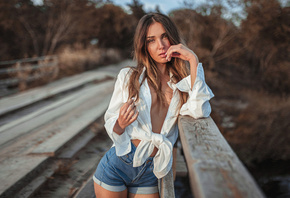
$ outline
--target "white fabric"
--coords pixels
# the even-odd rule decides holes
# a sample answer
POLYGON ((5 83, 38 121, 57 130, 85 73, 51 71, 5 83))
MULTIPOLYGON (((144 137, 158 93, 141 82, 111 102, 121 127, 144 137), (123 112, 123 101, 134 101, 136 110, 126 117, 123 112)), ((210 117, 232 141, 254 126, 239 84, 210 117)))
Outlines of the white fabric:
MULTIPOLYGON (((172 150, 178 136, 177 118, 179 114, 192 116, 194 118, 209 117, 211 110, 209 100, 214 96, 211 90, 205 82, 203 68, 200 62, 197 68, 197 75, 192 90, 190 88, 191 84, 191 80, 190 76, 186 77, 176 84, 171 81, 168 82, 169 87, 173 90, 173 96, 170 103, 167 114, 162 127, 160 134, 154 133, 152 131, 150 112, 151 106, 151 96, 149 87, 146 78, 140 89, 140 96, 139 101, 135 103, 139 114, 138 118, 130 125, 125 128, 125 132, 121 135, 119 135, 113 131, 114 126, 118 118, 120 108, 128 99, 128 92, 127 85, 130 75, 130 68, 123 68, 118 75, 115 85, 114 91, 108 108, 105 114, 105 127, 115 146, 117 155, 122 156, 128 154, 131 150, 131 139, 137 139, 141 140, 136 150, 133 160, 133 166, 136 167, 142 165, 151 154, 155 145, 158 149, 158 151, 154 158, 154 169, 153 171, 157 178, 162 178, 168 173, 172 166, 172 150), (188 92, 189 96, 188 101, 181 107, 180 111, 177 109, 180 97, 177 89, 183 92, 188 92)), ((143 78, 145 69, 140 77, 140 82, 143 78)))

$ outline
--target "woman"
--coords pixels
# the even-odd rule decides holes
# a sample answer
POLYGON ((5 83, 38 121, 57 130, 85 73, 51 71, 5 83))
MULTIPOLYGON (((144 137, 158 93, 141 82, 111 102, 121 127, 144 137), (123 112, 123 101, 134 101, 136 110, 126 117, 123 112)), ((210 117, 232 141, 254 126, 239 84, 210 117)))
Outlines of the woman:
POLYGON ((177 118, 179 114, 184 115, 189 115, 195 118, 208 117, 211 111, 209 101, 213 96, 211 89, 205 84, 203 69, 195 53, 182 44, 177 28, 169 18, 162 14, 157 13, 146 15, 139 20, 134 39, 134 57, 137 62, 137 67, 125 68, 121 70, 118 76, 110 103, 105 115, 105 127, 114 144, 101 160, 93 177, 95 190, 97 198, 132 197, 148 197, 152 198, 159 197, 157 185, 159 179, 165 176, 172 167, 172 148, 178 136, 177 118))

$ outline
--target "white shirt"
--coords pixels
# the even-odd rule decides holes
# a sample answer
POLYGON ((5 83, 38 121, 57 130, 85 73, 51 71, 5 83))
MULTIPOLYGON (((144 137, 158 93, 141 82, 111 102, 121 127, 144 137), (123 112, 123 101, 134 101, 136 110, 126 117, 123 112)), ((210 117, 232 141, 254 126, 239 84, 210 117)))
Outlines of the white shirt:
MULTIPOLYGON (((146 78, 140 88, 139 97, 139 101, 135 103, 136 107, 139 112, 138 118, 133 123, 126 127, 123 134, 119 135, 113 131, 114 126, 118 118, 120 109, 123 104, 127 102, 129 94, 127 84, 130 77, 130 68, 123 68, 118 75, 115 85, 113 94, 108 108, 105 114, 105 127, 107 132, 114 144, 117 156, 122 156, 128 154, 131 150, 131 139, 137 139, 141 140, 136 150, 133 160, 133 167, 137 167, 143 164, 151 154, 155 145, 158 149, 158 151, 154 157, 154 169, 153 171, 157 178, 162 178, 169 172, 172 166, 172 152, 173 146, 177 139, 178 135, 178 130, 177 121, 178 115, 188 115, 194 118, 208 117, 211 112, 211 107, 209 101, 214 95, 205 82, 203 67, 201 63, 199 63, 197 69, 197 75, 192 90, 190 89, 191 85, 191 79, 190 75, 175 84, 170 80, 168 83, 169 87, 173 90, 173 96, 170 103, 167 114, 162 127, 160 134, 154 133, 152 131, 150 111, 151 107, 151 95, 147 80, 146 78), (183 92, 189 92, 189 97, 187 102, 182 105, 180 111, 177 109, 180 98, 177 88, 178 89, 183 92)), ((145 68, 138 81, 143 79, 145 68)))

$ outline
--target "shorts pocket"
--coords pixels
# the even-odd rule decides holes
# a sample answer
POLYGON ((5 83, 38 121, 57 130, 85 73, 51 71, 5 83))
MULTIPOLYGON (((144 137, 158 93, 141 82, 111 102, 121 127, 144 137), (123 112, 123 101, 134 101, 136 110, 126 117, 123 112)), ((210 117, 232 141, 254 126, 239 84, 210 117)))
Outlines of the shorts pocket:
POLYGON ((142 179, 142 175, 146 172, 147 168, 147 166, 146 161, 142 166, 140 170, 136 176, 132 181, 132 183, 135 183, 139 181, 140 179, 141 177, 142 179))
POLYGON ((132 165, 133 163, 133 157, 129 154, 122 156, 118 156, 119 159, 123 162, 128 165, 132 165))
POLYGON ((151 162, 150 169, 153 173, 154 166, 153 162, 152 164, 151 162))

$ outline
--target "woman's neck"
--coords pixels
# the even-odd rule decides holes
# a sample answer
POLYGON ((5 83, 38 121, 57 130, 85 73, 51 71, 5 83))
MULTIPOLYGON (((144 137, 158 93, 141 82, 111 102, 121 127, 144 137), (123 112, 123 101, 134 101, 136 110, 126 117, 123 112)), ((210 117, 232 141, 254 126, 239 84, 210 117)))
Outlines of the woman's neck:
POLYGON ((165 63, 161 64, 160 62, 158 65, 157 63, 157 67, 160 72, 161 75, 164 76, 169 75, 168 72, 167 68, 167 64, 165 63))

